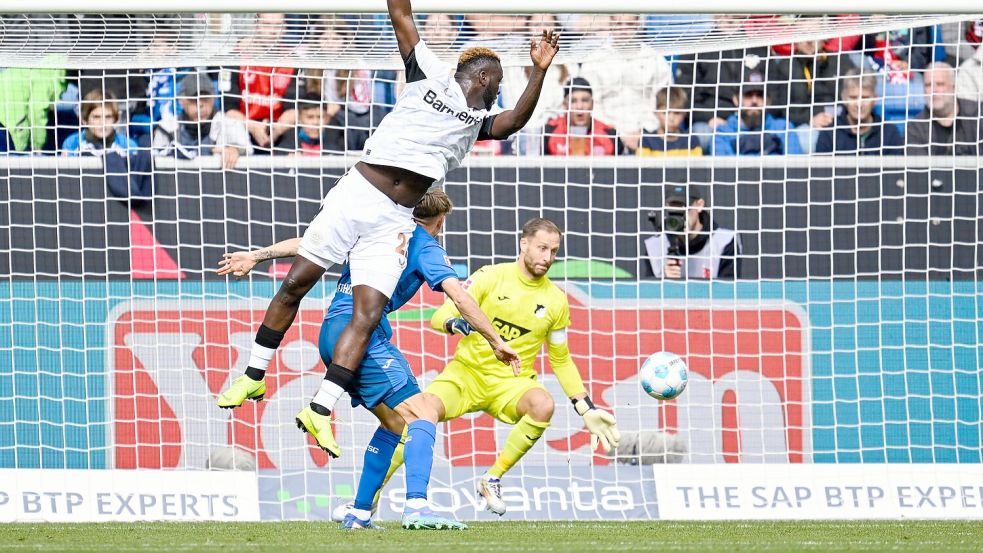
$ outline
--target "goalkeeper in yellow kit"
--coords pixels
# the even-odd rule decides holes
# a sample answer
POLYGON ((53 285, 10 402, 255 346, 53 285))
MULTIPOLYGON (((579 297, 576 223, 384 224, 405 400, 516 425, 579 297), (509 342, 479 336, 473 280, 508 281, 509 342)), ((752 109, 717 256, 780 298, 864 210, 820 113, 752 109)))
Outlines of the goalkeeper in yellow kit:
MULTIPOLYGON (((553 372, 592 436, 592 449, 599 442, 608 453, 617 446, 620 436, 613 414, 594 407, 568 349, 567 328, 570 324, 569 305, 565 293, 545 276, 556 257, 562 238, 560 229, 548 219, 534 218, 523 226, 518 260, 482 267, 465 283, 465 287, 511 348, 518 352, 522 367, 515 372, 497 360, 489 346, 461 317, 453 303, 448 301, 434 313, 430 323, 437 331, 464 334, 449 365, 427 388, 423 395, 445 422, 472 412, 482 411, 514 427, 493 466, 477 481, 477 492, 485 498, 487 509, 501 516, 507 509, 501 494, 501 478, 533 447, 549 426, 554 410, 553 398, 538 380, 534 364, 545 341, 553 372)), ((386 481, 402 463, 401 447, 395 452, 386 481)))

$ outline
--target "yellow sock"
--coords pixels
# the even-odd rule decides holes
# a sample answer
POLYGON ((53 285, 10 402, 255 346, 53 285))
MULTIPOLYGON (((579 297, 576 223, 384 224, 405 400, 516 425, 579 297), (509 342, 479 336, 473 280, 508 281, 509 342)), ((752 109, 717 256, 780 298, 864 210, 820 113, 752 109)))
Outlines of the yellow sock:
POLYGON ((550 422, 542 422, 534 421, 527 415, 521 418, 511 431, 507 439, 506 444, 488 473, 496 478, 500 478, 520 460, 538 440, 549 426, 550 422))

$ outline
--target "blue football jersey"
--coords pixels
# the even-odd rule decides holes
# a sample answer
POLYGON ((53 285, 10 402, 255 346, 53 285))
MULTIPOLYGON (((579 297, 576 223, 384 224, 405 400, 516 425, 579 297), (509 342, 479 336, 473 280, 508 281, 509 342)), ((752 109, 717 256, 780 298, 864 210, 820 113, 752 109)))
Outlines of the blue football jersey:
MULTIPOLYGON (((392 329, 386 317, 389 313, 397 310, 413 297, 425 281, 435 291, 442 291, 440 285, 445 280, 457 276, 443 247, 419 224, 415 229, 408 244, 407 263, 393 294, 386 306, 380 324, 387 337, 392 337, 392 329)), ((346 263, 339 279, 336 292, 326 314, 325 319, 343 315, 351 315, 353 308, 352 286, 349 267, 346 263)))

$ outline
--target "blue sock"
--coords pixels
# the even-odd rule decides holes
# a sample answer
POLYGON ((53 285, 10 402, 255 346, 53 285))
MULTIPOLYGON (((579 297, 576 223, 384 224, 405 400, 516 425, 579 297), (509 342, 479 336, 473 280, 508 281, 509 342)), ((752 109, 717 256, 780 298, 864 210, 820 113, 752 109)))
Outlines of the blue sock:
POLYGON ((380 426, 373 436, 365 452, 363 470, 359 480, 358 487, 355 499, 354 508, 368 511, 372 509, 373 500, 377 492, 381 487, 390 465, 395 450, 400 440, 400 436, 380 426))
POLYGON ((409 425, 404 451, 406 471, 406 499, 427 498, 427 492, 433 461, 436 427, 434 423, 424 420, 417 420, 409 425))

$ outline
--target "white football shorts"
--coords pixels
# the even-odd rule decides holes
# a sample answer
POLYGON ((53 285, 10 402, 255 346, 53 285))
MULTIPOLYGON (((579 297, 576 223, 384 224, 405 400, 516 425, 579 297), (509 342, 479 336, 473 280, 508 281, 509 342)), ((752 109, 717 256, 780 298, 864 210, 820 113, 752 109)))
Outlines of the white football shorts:
POLYGON ((335 264, 350 263, 352 286, 367 285, 391 297, 405 267, 409 240, 416 226, 412 214, 413 209, 399 205, 368 182, 356 168, 351 168, 322 199, 321 208, 305 232, 298 250, 298 254, 327 269, 335 264))

